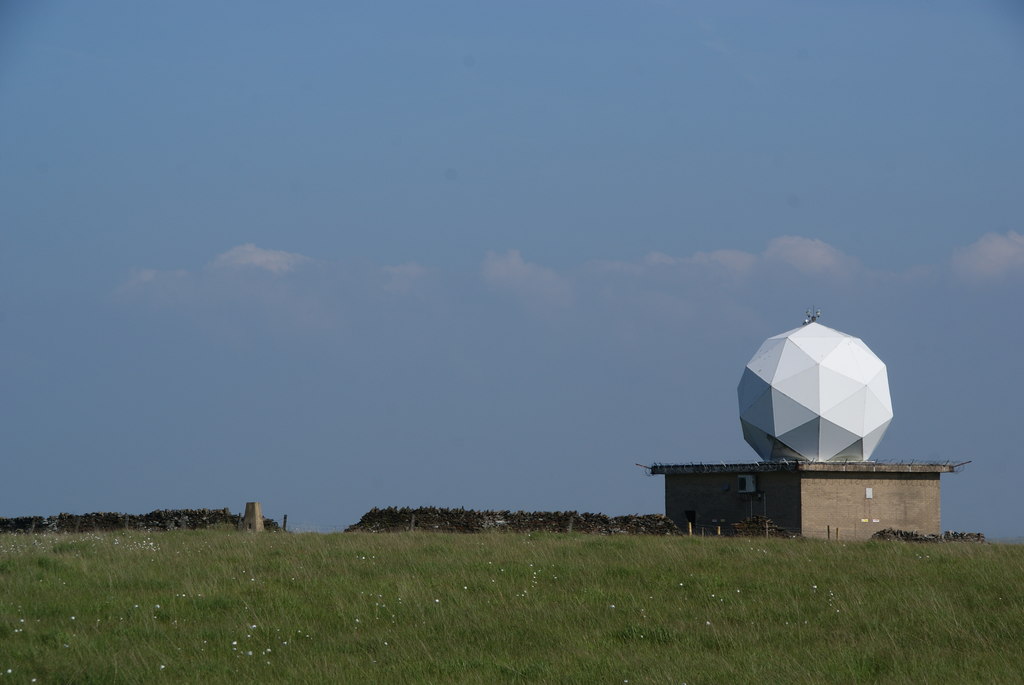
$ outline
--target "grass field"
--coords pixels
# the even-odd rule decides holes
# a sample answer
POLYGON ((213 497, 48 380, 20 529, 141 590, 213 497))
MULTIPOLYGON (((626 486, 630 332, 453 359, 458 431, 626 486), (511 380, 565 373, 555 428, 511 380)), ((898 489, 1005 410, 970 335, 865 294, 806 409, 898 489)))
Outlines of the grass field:
POLYGON ((0 537, 0 683, 228 682, 233 683, 689 683, 1010 683, 1024 680, 1024 547, 1005 545, 918 545, 790 540, 587 536, 555 534, 242 534, 226 531, 0 537))

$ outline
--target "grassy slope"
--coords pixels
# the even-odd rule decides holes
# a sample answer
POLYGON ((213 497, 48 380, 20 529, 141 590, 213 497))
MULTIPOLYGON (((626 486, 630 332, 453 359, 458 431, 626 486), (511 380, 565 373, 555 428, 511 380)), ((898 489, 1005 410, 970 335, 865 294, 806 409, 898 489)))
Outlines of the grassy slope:
POLYGON ((1024 635, 1024 547, 1000 545, 917 546, 887 543, 540 535, 346 534, 252 535, 209 531, 172 533, 0 537, 0 682, 173 682, 395 682, 694 683, 1020 682, 1020 641, 1024 635))

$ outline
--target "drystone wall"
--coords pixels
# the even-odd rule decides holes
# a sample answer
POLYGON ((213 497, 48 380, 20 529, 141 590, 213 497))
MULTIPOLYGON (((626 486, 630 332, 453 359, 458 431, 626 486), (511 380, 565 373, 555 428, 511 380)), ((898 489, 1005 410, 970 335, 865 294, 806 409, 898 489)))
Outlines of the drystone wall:
POLYGON ((681 533, 672 521, 663 515, 634 515, 611 517, 601 514, 566 511, 559 512, 485 511, 428 507, 414 508, 373 508, 363 516, 359 522, 347 528, 345 532, 395 532, 413 530, 466 533, 474 533, 492 530, 516 532, 570 532, 607 535, 616 534, 676 535, 681 533))
POLYGON ((940 543, 949 542, 961 542, 982 543, 986 542, 984 534, 980 533, 967 533, 947 531, 940 535, 930 534, 922 534, 915 531, 910 531, 887 528, 878 531, 872 535, 871 540, 892 540, 906 542, 940 543))
MULTIPOLYGON (((147 530, 201 529, 216 526, 236 527, 242 517, 225 509, 199 509, 157 510, 140 515, 106 512, 77 515, 65 513, 47 517, 35 516, 0 518, 0 533, 66 533, 114 531, 128 529, 147 530)), ((279 530, 278 522, 264 517, 265 530, 279 530)))
POLYGON ((738 536, 751 537, 767 537, 792 538, 799 537, 796 534, 778 526, 772 519, 759 515, 755 515, 747 518, 737 523, 732 524, 733 534, 738 536))

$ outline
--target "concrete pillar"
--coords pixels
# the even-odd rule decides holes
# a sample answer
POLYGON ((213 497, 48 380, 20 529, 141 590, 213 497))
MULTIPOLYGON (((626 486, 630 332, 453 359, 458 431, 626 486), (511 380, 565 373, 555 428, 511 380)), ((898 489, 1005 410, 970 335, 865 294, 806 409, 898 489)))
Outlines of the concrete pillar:
POLYGON ((246 502, 244 515, 238 526, 238 531, 255 532, 262 532, 264 529, 262 510, 260 502, 246 502))

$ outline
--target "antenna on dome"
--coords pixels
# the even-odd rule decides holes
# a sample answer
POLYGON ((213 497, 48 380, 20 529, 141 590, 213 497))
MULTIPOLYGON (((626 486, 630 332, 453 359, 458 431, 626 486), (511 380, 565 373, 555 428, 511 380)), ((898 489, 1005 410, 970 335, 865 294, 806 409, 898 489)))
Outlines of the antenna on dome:
POLYGON ((822 314, 821 310, 812 306, 812 308, 806 310, 805 316, 805 320, 803 321, 803 325, 807 325, 810 323, 815 322, 820 318, 822 314))

